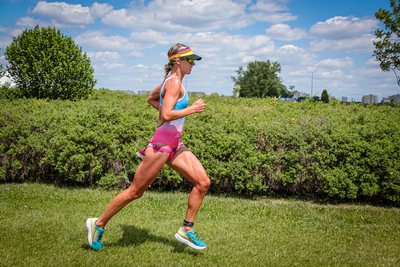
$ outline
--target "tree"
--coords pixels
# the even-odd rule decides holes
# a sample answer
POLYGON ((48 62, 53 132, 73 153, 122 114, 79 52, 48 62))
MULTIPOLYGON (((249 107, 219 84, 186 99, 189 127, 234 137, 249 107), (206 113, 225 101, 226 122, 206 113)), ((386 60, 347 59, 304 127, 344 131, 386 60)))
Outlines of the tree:
POLYGON ((329 97, 328 93, 326 89, 324 89, 322 94, 321 97, 321 101, 325 103, 329 103, 329 97))
MULTIPOLYGON (((231 76, 232 81, 235 83, 235 87, 240 86, 239 97, 270 97, 289 97, 290 93, 287 89, 285 85, 282 84, 282 79, 275 74, 281 72, 281 67, 279 63, 275 62, 271 64, 269 60, 265 62, 262 61, 249 62, 245 71, 241 65, 237 71, 238 77, 231 76)), ((235 89, 234 93, 239 90, 235 89)))
POLYGON ((398 42, 400 35, 400 6, 397 0, 391 0, 390 5, 393 11, 391 12, 385 9, 380 8, 378 12, 375 12, 375 17, 381 21, 385 25, 385 29, 376 29, 375 34, 379 41, 373 41, 375 48, 374 52, 375 60, 380 62, 380 68, 384 71, 388 71, 393 70, 395 74, 398 86, 400 86, 400 77, 398 77, 397 73, 400 69, 400 43, 398 42))
MULTIPOLYGON (((2 78, 3 77, 5 73, 3 71, 3 66, 4 65, 0 64, 0 78, 2 78)), ((0 49, 1 51, 1 47, 0 49)))
POLYGON ((77 100, 88 96, 92 90, 96 82, 93 75, 94 70, 91 65, 90 59, 86 55, 86 53, 82 53, 82 49, 75 44, 71 37, 62 35, 60 31, 50 27, 41 29, 37 25, 34 29, 26 30, 17 37, 13 37, 13 41, 6 49, 5 55, 9 63, 7 70, 24 96, 29 98, 34 97, 38 98, 63 99, 77 100))
POLYGON ((238 86, 236 86, 233 91, 233 97, 236 98, 237 97, 239 92, 240 92, 240 87, 238 86))

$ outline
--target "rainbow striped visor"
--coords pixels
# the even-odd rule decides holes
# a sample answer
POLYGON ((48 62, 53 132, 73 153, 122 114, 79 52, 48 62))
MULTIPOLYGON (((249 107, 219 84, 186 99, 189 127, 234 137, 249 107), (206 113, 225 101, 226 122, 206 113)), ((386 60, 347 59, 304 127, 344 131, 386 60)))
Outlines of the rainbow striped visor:
POLYGON ((174 58, 184 58, 189 59, 200 60, 203 58, 199 56, 194 54, 192 50, 189 48, 186 49, 181 51, 174 55, 170 56, 169 55, 169 60, 173 59, 174 58))

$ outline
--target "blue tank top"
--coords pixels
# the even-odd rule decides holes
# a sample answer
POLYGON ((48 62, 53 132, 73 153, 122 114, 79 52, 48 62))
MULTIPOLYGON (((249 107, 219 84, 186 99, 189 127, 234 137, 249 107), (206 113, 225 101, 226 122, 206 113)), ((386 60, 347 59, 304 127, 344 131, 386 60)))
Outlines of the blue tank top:
MULTIPOLYGON (((183 97, 177 101, 174 107, 174 110, 180 110, 184 109, 188 106, 189 102, 189 98, 188 94, 186 90, 182 85, 183 88, 185 93, 183 97)), ((167 80, 171 78, 172 77, 168 77, 164 82, 160 90, 160 104, 162 107, 163 100, 161 96, 162 92, 167 81, 167 80)))

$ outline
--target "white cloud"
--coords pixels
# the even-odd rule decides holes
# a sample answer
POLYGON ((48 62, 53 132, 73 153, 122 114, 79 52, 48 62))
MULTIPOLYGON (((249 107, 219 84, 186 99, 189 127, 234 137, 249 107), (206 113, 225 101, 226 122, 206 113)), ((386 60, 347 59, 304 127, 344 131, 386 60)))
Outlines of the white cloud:
MULTIPOLYGON (((22 33, 24 29, 20 28, 10 27, 1 27, 0 25, 0 32, 3 32, 12 36, 17 36, 21 34, 19 33, 22 33)), ((1 44, 2 43, 1 39, 2 39, 5 37, 1 38, 0 36, 0 48, 2 47, 1 44)), ((10 39, 10 44, 12 40, 12 39, 7 37, 4 38, 6 39, 10 39)))
POLYGON ((90 24, 94 22, 94 17, 90 13, 90 7, 82 7, 82 4, 74 5, 68 4, 64 2, 57 2, 49 3, 45 1, 39 1, 36 6, 30 13, 51 18, 55 20, 60 24, 68 24, 77 25, 90 24))
POLYGON ((287 21, 292 21, 297 19, 297 16, 293 16, 292 14, 287 12, 283 13, 269 13, 255 12, 250 14, 250 17, 258 21, 273 23, 279 23, 287 21))
POLYGON ((289 25, 285 24, 276 24, 267 29, 266 28, 266 33, 272 37, 274 39, 282 41, 290 41, 299 40, 305 38, 306 38, 307 34, 305 30, 303 29, 297 28, 291 29, 289 25))
POLYGON ((149 30, 142 32, 132 32, 129 39, 133 42, 137 43, 141 43, 143 47, 146 44, 150 44, 150 46, 154 46, 158 44, 162 45, 166 45, 170 44, 172 40, 179 36, 181 34, 168 34, 164 32, 159 32, 149 29, 149 30))
POLYGON ((117 63, 104 63, 102 67, 106 69, 119 69, 124 68, 125 70, 127 66, 125 65, 127 64, 117 63))
POLYGON ((111 5, 107 4, 100 4, 96 2, 95 2, 90 9, 90 14, 94 17, 102 17, 106 14, 113 10, 113 8, 111 5))
POLYGON ((373 41, 376 40, 375 36, 371 34, 365 34, 361 37, 358 37, 346 39, 338 40, 330 40, 324 39, 320 41, 312 41, 309 46, 310 51, 338 51, 342 50, 348 53, 373 53, 374 49, 373 41))
POLYGON ((375 58, 376 57, 372 58, 365 62, 364 66, 367 67, 380 68, 379 65, 380 65, 379 61, 376 61, 375 58))
POLYGON ((50 23, 42 21, 43 20, 32 18, 34 17, 20 17, 15 24, 16 26, 29 28, 33 28, 37 25, 39 25, 41 27, 46 27, 50 26, 50 23))
POLYGON ((46 17, 50 18, 52 21, 52 25, 59 27, 72 27, 77 26, 83 28, 85 25, 94 23, 95 18, 104 16, 104 15, 109 12, 114 8, 108 4, 100 4, 96 2, 90 7, 86 7, 79 4, 75 5, 62 2, 53 2, 39 1, 36 6, 32 11, 28 11, 29 13, 46 17))
POLYGON ((114 10, 107 14, 102 18, 102 22, 105 24, 123 28, 148 29, 159 31, 178 31, 182 32, 214 30, 226 27, 231 28, 243 27, 252 23, 246 15, 245 10, 246 4, 238 3, 228 0, 211 1, 207 0, 179 0, 156 0, 149 2, 147 6, 135 6, 129 9, 124 9, 114 10))
POLYGON ((280 3, 284 3, 288 1, 272 0, 259 0, 249 7, 249 11, 253 11, 249 16, 257 21, 260 21, 272 23, 280 23, 285 21, 289 21, 296 20, 298 16, 294 16, 288 12, 280 12, 283 11, 288 11, 288 8, 280 3))
POLYGON ((344 75, 342 71, 340 70, 335 70, 333 71, 323 71, 317 74, 322 78, 342 78, 344 75))
POLYGON ((116 52, 104 51, 106 52, 87 52, 87 55, 90 59, 92 63, 95 62, 114 62, 123 60, 123 59, 122 55, 121 55, 116 52))
POLYGON ((96 50, 117 51, 128 51, 136 49, 136 45, 128 40, 129 39, 118 35, 114 36, 104 36, 104 31, 90 31, 90 30, 83 33, 76 37, 74 41, 78 44, 81 45, 89 46, 96 50))
POLYGON ((272 61, 277 61, 282 64, 294 64, 299 67, 303 68, 306 66, 313 65, 316 61, 318 56, 314 54, 309 52, 304 49, 297 46, 291 45, 284 45, 276 50, 271 57, 272 61))
POLYGON ((3 53, 5 49, 5 48, 11 44, 12 40, 12 38, 8 36, 1 36, 0 39, 0 47, 2 50, 3 53))
POLYGON ((355 66, 354 60, 351 58, 347 56, 348 57, 346 57, 342 59, 335 58, 337 59, 326 59, 319 62, 314 66, 318 67, 339 68, 346 68, 350 67, 350 68, 355 66))
POLYGON ((268 13, 272 13, 280 11, 286 11, 289 9, 285 6, 279 5, 279 4, 273 1, 269 0, 259 0, 248 9, 251 10, 263 11, 268 13))
POLYGON ((327 20, 324 22, 319 22, 310 27, 309 33, 317 38, 330 39, 334 40, 351 38, 363 36, 364 34, 369 33, 377 28, 378 20, 371 18, 366 17, 362 18, 357 18, 353 16, 345 17, 337 16, 327 20))
POLYGON ((4 85, 5 83, 9 83, 11 87, 14 87, 16 85, 13 79, 8 77, 8 72, 6 72, 4 76, 0 78, 0 85, 4 85))
POLYGON ((137 51, 133 51, 128 54, 128 55, 132 57, 139 58, 143 58, 146 56, 142 53, 137 51))

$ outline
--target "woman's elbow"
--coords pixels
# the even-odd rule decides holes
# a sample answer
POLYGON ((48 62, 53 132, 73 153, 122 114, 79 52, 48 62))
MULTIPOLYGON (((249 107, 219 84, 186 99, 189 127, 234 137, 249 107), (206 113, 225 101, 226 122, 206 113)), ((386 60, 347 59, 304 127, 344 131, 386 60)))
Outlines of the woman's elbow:
POLYGON ((169 115, 162 112, 161 115, 162 120, 165 122, 167 122, 172 120, 171 117, 170 115, 169 117, 169 115))

